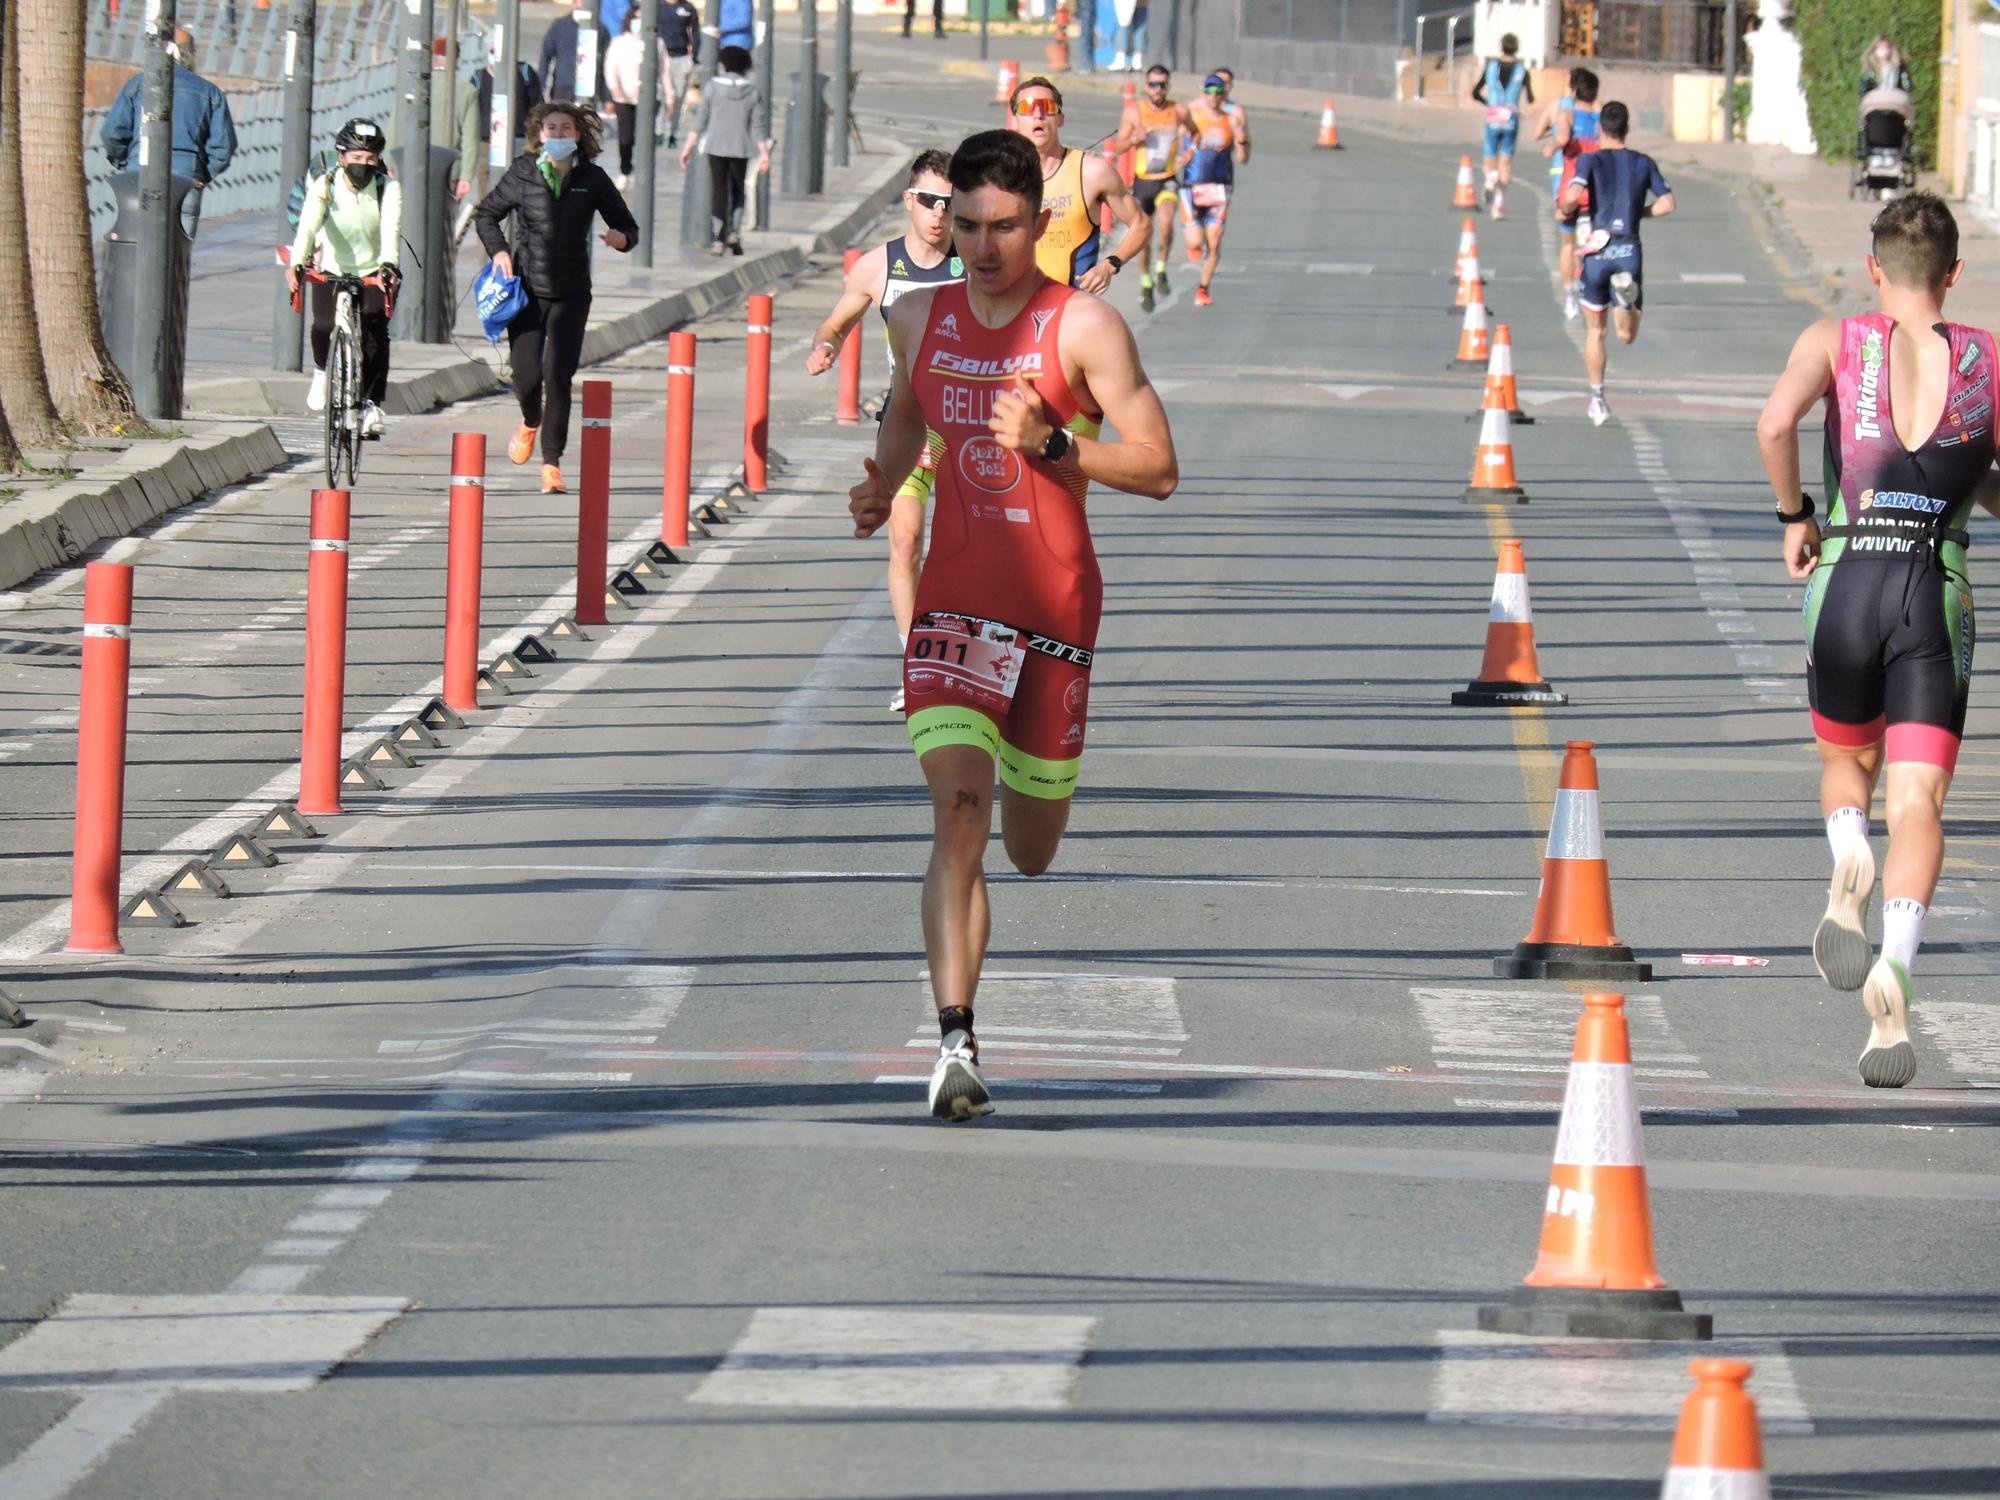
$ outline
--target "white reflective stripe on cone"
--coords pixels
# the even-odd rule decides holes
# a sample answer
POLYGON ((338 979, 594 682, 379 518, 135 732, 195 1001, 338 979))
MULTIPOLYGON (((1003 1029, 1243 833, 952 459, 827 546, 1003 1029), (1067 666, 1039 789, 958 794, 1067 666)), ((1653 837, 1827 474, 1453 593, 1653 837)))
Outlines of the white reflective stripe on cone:
POLYGON ((1661 1491, 1661 1500, 1771 1500, 1768 1476, 1762 1471, 1676 1466, 1669 1471, 1661 1491))
POLYGON ((1644 1161, 1631 1065, 1571 1062, 1553 1159, 1555 1165, 1582 1167, 1643 1167, 1644 1161))
POLYGON ((1512 376, 1511 342, 1500 342, 1496 341, 1493 346, 1489 372, 1496 375, 1512 376))
POLYGON ((1489 623, 1530 624, 1532 620, 1527 579, 1523 573, 1496 573, 1489 613, 1489 623))
POLYGON ((1562 788, 1557 791, 1545 857, 1555 859, 1601 860, 1605 858, 1599 806, 1599 793, 1595 790, 1562 788))
POLYGON ((1483 413, 1480 446, 1485 449, 1512 448, 1509 433, 1510 413, 1500 408, 1486 408, 1483 413))

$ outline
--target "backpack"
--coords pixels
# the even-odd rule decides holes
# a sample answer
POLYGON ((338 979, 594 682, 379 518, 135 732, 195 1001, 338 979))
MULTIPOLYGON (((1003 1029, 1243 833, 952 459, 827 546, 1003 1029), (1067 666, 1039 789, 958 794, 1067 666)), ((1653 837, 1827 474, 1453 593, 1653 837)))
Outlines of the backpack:
MULTIPOLYGON (((288 191, 285 206, 286 223, 295 230, 301 220, 307 198, 316 184, 340 168, 339 152, 331 148, 324 148, 309 157, 306 172, 292 183, 288 191)), ((387 176, 385 172, 377 175, 372 186, 380 199, 387 176)))

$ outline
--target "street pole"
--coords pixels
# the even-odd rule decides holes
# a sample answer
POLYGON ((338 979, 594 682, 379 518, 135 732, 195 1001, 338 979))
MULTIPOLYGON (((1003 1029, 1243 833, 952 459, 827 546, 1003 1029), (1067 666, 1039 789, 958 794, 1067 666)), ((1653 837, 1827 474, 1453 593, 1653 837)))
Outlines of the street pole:
POLYGON ((641 8, 640 43, 642 50, 642 65, 635 126, 635 149, 632 205, 639 230, 636 259, 641 268, 654 266, 656 143, 654 123, 659 93, 658 0, 634 0, 641 8))
POLYGON ((1081 34, 1080 45, 1073 59, 1073 71, 1086 75, 1095 73, 1096 0, 1078 0, 1077 19, 1081 34))
POLYGON ((1727 0, 1725 11, 1723 117, 1725 142, 1733 142, 1735 138, 1735 114, 1734 93, 1738 61, 1738 0, 1727 0))
POLYGON ((972 3, 979 4, 979 57, 983 62, 989 59, 989 28, 990 0, 972 0, 972 3))
MULTIPOLYGON (((683 172, 681 212, 681 244, 701 249, 713 242, 711 214, 711 182, 707 161, 700 152, 697 138, 697 149, 683 172)), ((699 32, 696 39, 694 79, 706 95, 718 67, 719 31, 707 26, 699 32)))
MULTIPOLYGON (((774 86, 776 38, 775 31, 775 0, 760 0, 760 40, 755 59, 758 85, 767 113, 767 133, 774 134, 770 123, 775 117, 774 86)), ((772 224, 771 209, 771 174, 758 173, 754 185, 756 208, 755 221, 760 229, 769 230, 772 224)))
POLYGON ((514 138, 520 122, 515 119, 515 103, 518 93, 520 0, 497 0, 492 66, 494 78, 488 164, 493 169, 488 178, 495 184, 514 158, 514 138))
MULTIPOLYGON (((444 92, 447 124, 445 143, 455 148, 458 142, 456 123, 457 109, 457 92, 460 86, 459 73, 459 38, 463 25, 465 0, 448 0, 448 17, 443 64, 446 77, 444 92)), ((457 170, 461 178, 476 178, 475 163, 461 162, 457 170)))
POLYGON ((797 85, 793 94, 792 117, 786 143, 788 148, 784 168, 784 190, 792 195, 811 195, 821 191, 820 154, 820 105, 818 86, 817 0, 799 0, 800 47, 797 85))
POLYGON ((430 226, 433 210, 430 176, 430 78, 431 48, 435 25, 434 0, 407 0, 404 29, 404 54, 402 70, 401 177, 404 208, 400 262, 404 277, 398 300, 399 335, 410 342, 426 342, 430 331, 429 300, 432 271, 430 226))
POLYGON ((175 291, 175 238, 182 231, 170 202, 172 183, 172 105, 174 60, 168 49, 176 29, 176 0, 147 0, 148 49, 138 149, 142 230, 138 272, 144 297, 141 318, 148 331, 149 355, 130 373, 135 403, 142 416, 169 421, 180 416, 180 390, 168 388, 168 324, 175 291))
POLYGON ((853 0, 835 0, 835 56, 832 82, 833 94, 833 120, 832 163, 839 168, 849 165, 849 141, 851 129, 851 90, 853 0))
MULTIPOLYGON (((294 183, 304 174, 310 156, 316 27, 316 0, 290 0, 284 59, 284 112, 279 179, 282 184, 294 183)), ((295 373, 303 367, 302 313, 292 308, 288 283, 280 276, 275 294, 272 352, 272 368, 295 373)))

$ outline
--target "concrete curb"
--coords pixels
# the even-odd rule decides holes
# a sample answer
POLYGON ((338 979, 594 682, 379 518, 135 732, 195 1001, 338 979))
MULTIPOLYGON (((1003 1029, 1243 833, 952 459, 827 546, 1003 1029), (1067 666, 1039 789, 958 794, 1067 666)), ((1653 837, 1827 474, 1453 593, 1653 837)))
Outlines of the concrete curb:
MULTIPOLYGON (((270 426, 247 418, 297 414, 302 405, 305 377, 273 375, 194 382, 187 389, 189 407, 222 414, 214 419, 190 419, 203 430, 191 438, 135 443, 91 476, 10 505, 17 513, 0 525, 0 588, 14 587, 44 569, 70 564, 100 542, 125 535, 204 494, 288 465, 290 458, 270 426)), ((594 319, 584 344, 585 366, 619 355, 752 290, 806 269, 812 257, 844 251, 900 195, 908 165, 901 141, 884 140, 892 158, 863 184, 859 198, 847 207, 830 209, 809 230, 772 237, 778 242, 663 298, 609 291, 596 299, 606 313, 594 319)), ((446 346, 399 347, 386 408, 396 415, 422 414, 503 388, 493 365, 446 346)))
POLYGON ((282 444, 266 424, 242 421, 201 422, 203 430, 187 438, 137 442, 89 476, 12 503, 14 513, 0 530, 0 587, 11 588, 41 570, 68 564, 105 539, 123 536, 208 492, 281 466, 289 461, 282 444))

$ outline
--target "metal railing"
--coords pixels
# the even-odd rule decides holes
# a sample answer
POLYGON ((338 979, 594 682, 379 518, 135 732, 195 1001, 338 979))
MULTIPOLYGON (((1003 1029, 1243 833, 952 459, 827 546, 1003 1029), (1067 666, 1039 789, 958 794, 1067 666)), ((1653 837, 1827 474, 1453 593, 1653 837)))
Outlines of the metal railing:
POLYGON ((1727 6, 1719 0, 1564 0, 1560 30, 1566 46, 1579 55, 1626 63, 1649 64, 1676 69, 1723 70, 1727 35, 1727 6))
MULTIPOLYGON (((252 90, 229 91, 228 98, 238 138, 237 152, 226 172, 202 195, 201 215, 205 219, 252 212, 279 214, 290 184, 281 180, 281 147, 283 128, 283 88, 274 85, 252 90)), ((320 76, 315 85, 312 137, 316 147, 328 144, 343 121, 356 114, 388 119, 397 94, 394 58, 361 69, 320 76)), ((93 240, 101 240, 115 219, 115 202, 107 181, 114 172, 98 143, 105 110, 92 110, 85 115, 85 170, 93 240)))
MULTIPOLYGON (((1424 37, 1427 23, 1433 20, 1443 20, 1445 37, 1443 52, 1447 97, 1451 91, 1451 72, 1457 53, 1457 33, 1461 21, 1470 21, 1475 7, 1465 6, 1449 11, 1440 11, 1420 14, 1415 17, 1416 42, 1415 46, 1416 96, 1419 100, 1424 99, 1425 55, 1424 37)), ((1471 32, 1468 26, 1467 45, 1471 46, 1471 32)))
MULTIPOLYGON (((282 0, 260 7, 247 0, 178 0, 177 22, 195 37, 200 72, 219 77, 277 80, 282 74, 288 10, 282 0)), ((349 70, 395 57, 397 12, 392 0, 331 0, 317 7, 316 66, 323 74, 349 70)), ((146 54, 143 5, 129 0, 112 13, 106 5, 91 5, 87 20, 85 55, 95 61, 143 66, 146 54)))

